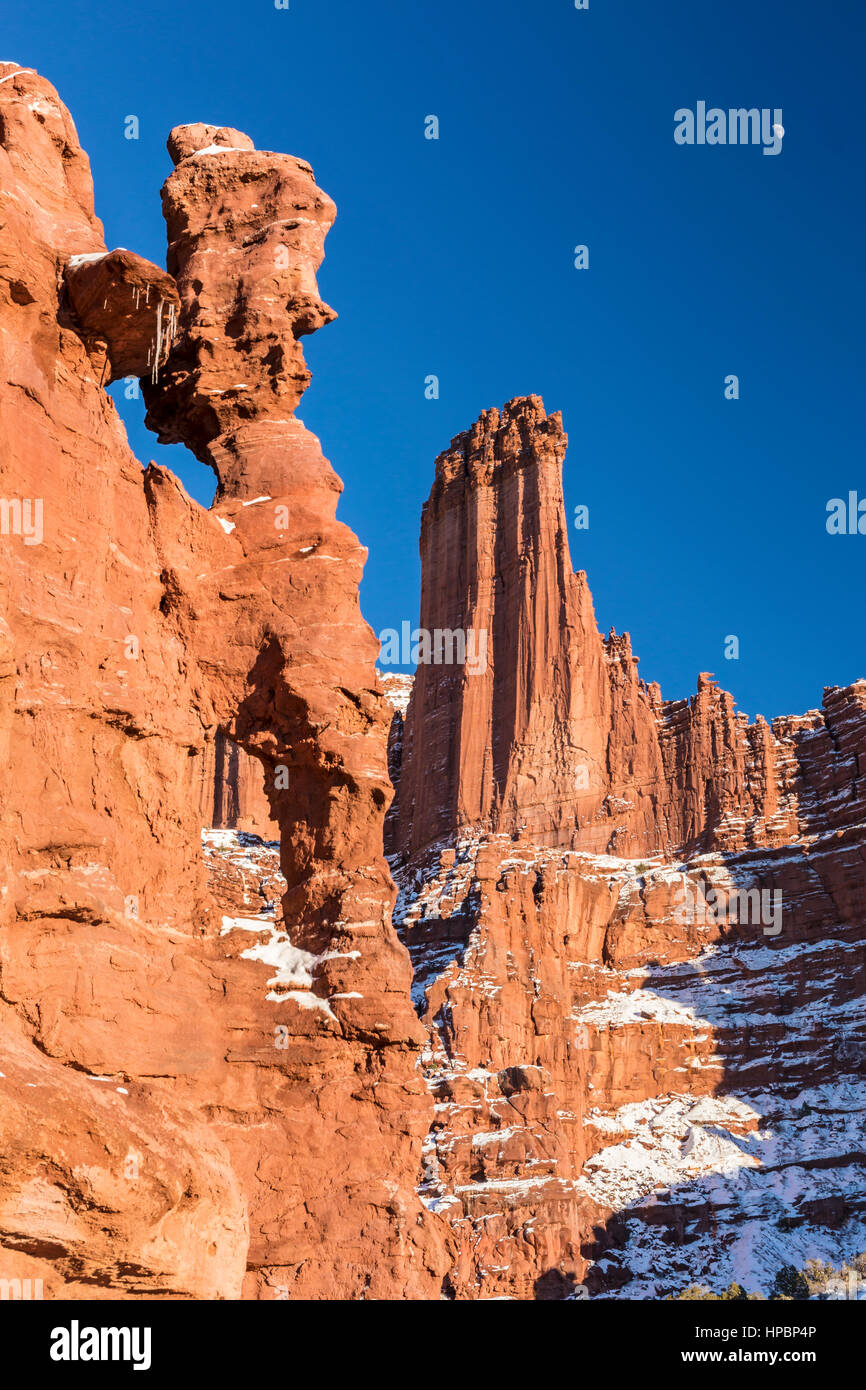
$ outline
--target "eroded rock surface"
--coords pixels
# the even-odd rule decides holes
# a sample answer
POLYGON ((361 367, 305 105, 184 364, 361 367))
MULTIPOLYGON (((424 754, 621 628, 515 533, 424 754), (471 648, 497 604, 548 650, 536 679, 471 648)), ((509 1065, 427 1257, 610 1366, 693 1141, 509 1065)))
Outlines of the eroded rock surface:
MULTIPOLYGON (((0 824, 0 1063, 4 1136, 0 1183, 0 1274, 44 1277, 45 1297, 438 1297, 449 1265, 449 1233, 414 1192, 432 1106, 416 1064, 425 1034, 410 1005, 410 963, 390 924, 393 888, 382 854, 388 716, 374 670, 376 643, 359 612, 357 590, 366 552, 334 515, 341 483, 294 412, 308 378, 298 338, 333 317, 316 294, 315 272, 335 209, 302 160, 254 150, 248 137, 196 125, 171 134, 177 167, 164 192, 171 244, 168 275, 127 252, 108 254, 94 209, 88 162, 57 93, 40 75, 0 64, 0 158, 4 211, 0 242, 4 531, 0 727, 5 765, 0 824), (155 295, 129 293, 139 280, 179 307, 158 381, 146 381, 151 420, 215 467, 220 491, 210 511, 195 503, 168 469, 136 461, 102 383, 140 361, 155 295), (220 751, 255 761, 262 775, 254 805, 234 807, 236 824, 277 823, 281 860, 254 897, 237 864, 209 876, 200 838, 225 787, 214 777, 220 751)), ((242 802, 250 761, 234 784, 242 802)))
POLYGON ((123 248, 106 254, 84 253, 71 257, 66 267, 65 276, 72 319, 88 347, 91 357, 102 346, 108 358, 105 385, 125 376, 151 376, 155 381, 174 340, 179 296, 173 278, 151 262, 123 248))
POLYGON ((866 682, 825 692, 823 709, 803 716, 750 725, 708 673, 702 673, 692 700, 665 702, 657 684, 641 681, 628 635, 599 633, 585 572, 571 570, 561 480, 566 441, 559 413, 549 415, 537 395, 488 411, 438 458, 432 492, 423 510, 421 536, 422 583, 420 629, 465 635, 467 662, 448 661, 449 644, 442 642, 442 660, 419 665, 407 716, 400 787, 400 848, 413 854, 463 824, 530 835, 536 843, 625 855, 778 845, 825 826, 846 827, 866 819, 866 772, 861 759, 866 718, 866 682))
POLYGON ((705 672, 691 701, 669 702, 640 678, 628 638, 598 633, 585 575, 571 571, 561 493, 563 424, 532 396, 485 414, 441 456, 422 524, 422 628, 476 633, 472 665, 422 665, 415 680, 376 677, 376 643, 357 606, 365 550, 335 515, 341 483, 295 412, 309 377, 299 340, 334 317, 315 282, 335 208, 303 160, 263 151, 230 127, 182 125, 169 136, 168 271, 104 244, 85 155, 58 93, 38 74, 0 63, 0 471, 0 737, 6 770, 0 802, 0 1277, 43 1279, 46 1298, 564 1298, 581 1282, 597 1296, 665 1294, 696 1279, 764 1286, 778 1263, 863 1250, 866 683, 826 691, 821 711, 752 726, 705 672), (150 425, 212 466, 219 484, 212 508, 198 506, 168 469, 134 459, 104 383, 142 373, 150 425), (400 790, 388 824, 399 902, 382 851, 391 777, 400 790), (703 909, 743 893, 745 916, 703 909))
POLYGON ((863 998, 866 988, 866 682, 825 691, 822 710, 751 726, 706 673, 691 701, 664 702, 657 685, 641 682, 628 637, 598 633, 585 574, 571 572, 560 478, 565 442, 560 420, 534 396, 486 413, 440 457, 422 521, 421 629, 477 634, 486 633, 486 662, 422 662, 391 723, 391 770, 399 791, 388 838, 400 890, 395 919, 414 962, 416 1007, 429 1032, 424 1068, 437 1110, 425 1147, 424 1201, 449 1221, 461 1244, 451 1286, 456 1297, 666 1296, 695 1283, 769 1291, 780 1266, 817 1258, 838 1264, 866 1249, 866 1034, 863 998))

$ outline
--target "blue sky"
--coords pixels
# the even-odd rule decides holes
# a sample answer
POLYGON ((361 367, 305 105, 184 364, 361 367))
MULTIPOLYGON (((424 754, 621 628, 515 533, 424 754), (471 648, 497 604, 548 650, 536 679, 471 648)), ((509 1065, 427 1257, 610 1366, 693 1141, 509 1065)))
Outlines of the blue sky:
MULTIPOLYGON (((171 168, 164 141, 172 125, 201 119, 246 130, 258 146, 305 156, 340 210, 318 283, 341 318, 304 342, 314 379, 299 412, 346 483, 339 513, 370 549, 361 607, 376 631, 418 618, 418 523, 438 452, 486 408, 534 391, 562 413, 571 442, 564 475, 567 507, 590 506, 590 530, 570 530, 573 564, 588 571, 601 628, 629 629, 645 679, 658 679, 668 699, 693 693, 698 670, 712 670, 752 718, 819 706, 823 687, 865 676, 863 601, 866 536, 828 536, 827 500, 866 490, 864 451, 862 76, 866 59, 866 9, 860 0, 730 0, 724 5, 597 0, 578 12, 571 0, 436 0, 291 0, 287 11, 267 0, 118 4, 69 2, 6 15, 3 57, 38 69, 59 88, 89 153, 107 239, 164 263, 165 235, 158 190, 171 168), (782 108, 786 139, 776 159, 753 147, 676 146, 673 112, 702 100, 710 106, 782 108), (590 269, 574 270, 574 245, 589 245, 590 269), (439 116, 440 140, 424 140, 424 116, 439 116), (724 400, 724 378, 739 376, 740 400, 724 400), (140 140, 124 139, 126 115, 139 116, 140 140), (440 377, 440 399, 424 399, 427 374, 440 377), (727 635, 740 637, 740 660, 724 659, 727 635)), ((209 474, 183 448, 164 449, 142 425, 143 406, 119 401, 137 456, 167 462, 201 501, 213 492, 209 474)))

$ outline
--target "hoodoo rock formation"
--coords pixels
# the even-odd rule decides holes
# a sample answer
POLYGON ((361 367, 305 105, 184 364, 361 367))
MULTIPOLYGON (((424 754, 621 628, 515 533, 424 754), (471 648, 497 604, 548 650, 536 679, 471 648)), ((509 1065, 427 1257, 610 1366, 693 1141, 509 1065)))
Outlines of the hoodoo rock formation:
POLYGON ((565 439, 560 418, 533 396, 486 413, 440 457, 422 522, 422 630, 487 634, 484 670, 449 659, 446 644, 416 671, 410 698, 395 702, 390 763, 398 792, 387 836, 400 889, 395 919, 414 961, 416 1006, 429 1031, 425 1070, 438 1107, 425 1150, 424 1199, 451 1224, 461 1244, 452 1284, 458 1297, 564 1297, 580 1282, 585 1293, 644 1297, 675 1292, 696 1281, 720 1288, 735 1280, 766 1295, 780 1266, 816 1257, 837 1263, 865 1250, 866 886, 866 681, 825 692, 823 710, 752 726, 706 673, 690 701, 667 702, 639 677, 628 637, 598 632, 585 574, 571 572, 561 485, 565 439))
POLYGON ((364 550, 334 516, 340 485, 315 439, 292 414, 308 379, 298 339, 333 316, 317 296, 315 273, 334 208, 302 161, 254 150, 248 137, 203 126, 182 127, 169 141, 176 168, 164 190, 170 241, 168 274, 128 252, 108 253, 95 211, 88 162, 57 92, 37 73, 0 64, 2 535, 2 892, 0 896, 0 1275, 44 1278, 45 1297, 437 1297, 451 1263, 448 1231, 415 1193, 432 1104, 416 1066, 424 1031, 410 1006, 410 961, 391 928, 392 885, 381 851, 387 802, 386 709, 374 670, 376 643, 357 606, 364 550), (222 845, 200 844, 224 791, 207 770, 231 762, 233 749, 256 761, 282 846, 278 889, 269 860, 256 878, 222 845), (216 469, 220 491, 210 511, 193 502, 168 469, 136 462, 103 383, 128 370, 145 378, 151 420, 166 438, 182 439, 216 469))
POLYGON ((40 75, 0 63, 0 737, 6 772, 0 792, 0 1279, 42 1279, 45 1298, 565 1298, 580 1285, 600 1296, 659 1296, 697 1280, 766 1289, 779 1264, 848 1257, 866 1248, 863 1112, 866 865, 866 682, 825 692, 823 710, 752 727, 707 674, 690 701, 669 702, 639 678, 628 638, 598 633, 585 574, 572 572, 560 485, 566 436, 535 396, 486 413, 441 456, 422 524, 422 627, 484 636, 483 661, 421 665, 415 679, 376 677, 376 643, 357 602, 365 550, 335 515, 341 482, 295 413, 309 379, 300 339, 333 319, 315 279, 336 209, 302 159, 258 150, 242 132, 197 123, 172 130, 163 203, 168 231, 167 270, 103 241, 86 157, 59 95, 40 75), (167 468, 135 460, 105 384, 140 376, 151 428, 211 466, 219 484, 212 507, 200 507, 167 468))

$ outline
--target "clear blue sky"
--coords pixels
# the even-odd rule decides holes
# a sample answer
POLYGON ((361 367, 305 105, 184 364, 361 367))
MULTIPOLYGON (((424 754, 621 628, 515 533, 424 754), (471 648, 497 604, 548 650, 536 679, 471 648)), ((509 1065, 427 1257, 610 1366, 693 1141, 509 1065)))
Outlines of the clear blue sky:
MULTIPOLYGON (((590 531, 570 531, 574 566, 588 570, 601 628, 629 629, 643 674, 672 698, 693 693, 698 670, 713 670, 752 718, 818 706, 823 686, 866 676, 863 604, 866 536, 828 536, 825 525, 828 498, 866 492, 864 457, 863 74, 866 69, 866 9, 861 0, 733 0, 713 6, 690 0, 592 0, 584 13, 569 0, 291 0, 287 11, 267 0, 68 4, 6 12, 3 57, 46 74, 70 108, 90 159, 108 240, 163 262, 165 239, 158 189, 171 168, 164 142, 171 125, 199 120, 238 126, 261 147, 305 156, 340 210, 318 282, 341 318, 304 343, 315 378, 299 411, 347 485, 339 511, 370 549, 361 606, 376 631, 418 618, 418 521, 437 453, 483 409, 534 391, 563 413, 571 444, 565 470, 566 505, 589 504, 590 531), (779 158, 750 147, 677 147, 672 113, 699 100, 721 107, 782 107, 786 138, 779 158), (424 400, 424 377, 435 372, 442 382, 439 401, 424 400), (590 270, 573 269, 575 244, 589 244, 590 270), (424 116, 440 117, 440 141, 424 140, 424 116), (726 374, 740 376, 740 400, 723 399, 726 374), (740 660, 724 660, 725 635, 740 637, 740 660), (140 140, 124 140, 124 117, 140 117, 140 140)), ((120 402, 136 454, 166 461, 199 499, 210 500, 210 476, 182 449, 163 449, 141 423, 143 408, 120 402)))

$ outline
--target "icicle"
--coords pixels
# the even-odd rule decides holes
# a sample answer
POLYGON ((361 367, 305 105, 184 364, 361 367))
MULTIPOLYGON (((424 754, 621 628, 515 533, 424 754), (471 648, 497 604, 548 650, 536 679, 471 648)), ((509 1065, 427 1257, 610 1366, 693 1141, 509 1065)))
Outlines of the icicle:
POLYGON ((164 301, 160 298, 157 308, 156 338, 154 358, 151 378, 153 383, 158 382, 158 375, 161 362, 161 358, 163 343, 162 318, 162 312, 164 301))
POLYGON ((146 303, 150 304, 149 303, 149 294, 150 286, 148 285, 146 289, 146 303))
POLYGON ((135 291, 135 306, 136 312, 139 308, 140 294, 140 287, 137 287, 135 291))
POLYGON ((173 303, 169 305, 169 315, 167 335, 167 339, 169 350, 173 343, 176 335, 177 327, 177 311, 176 307, 173 303))

